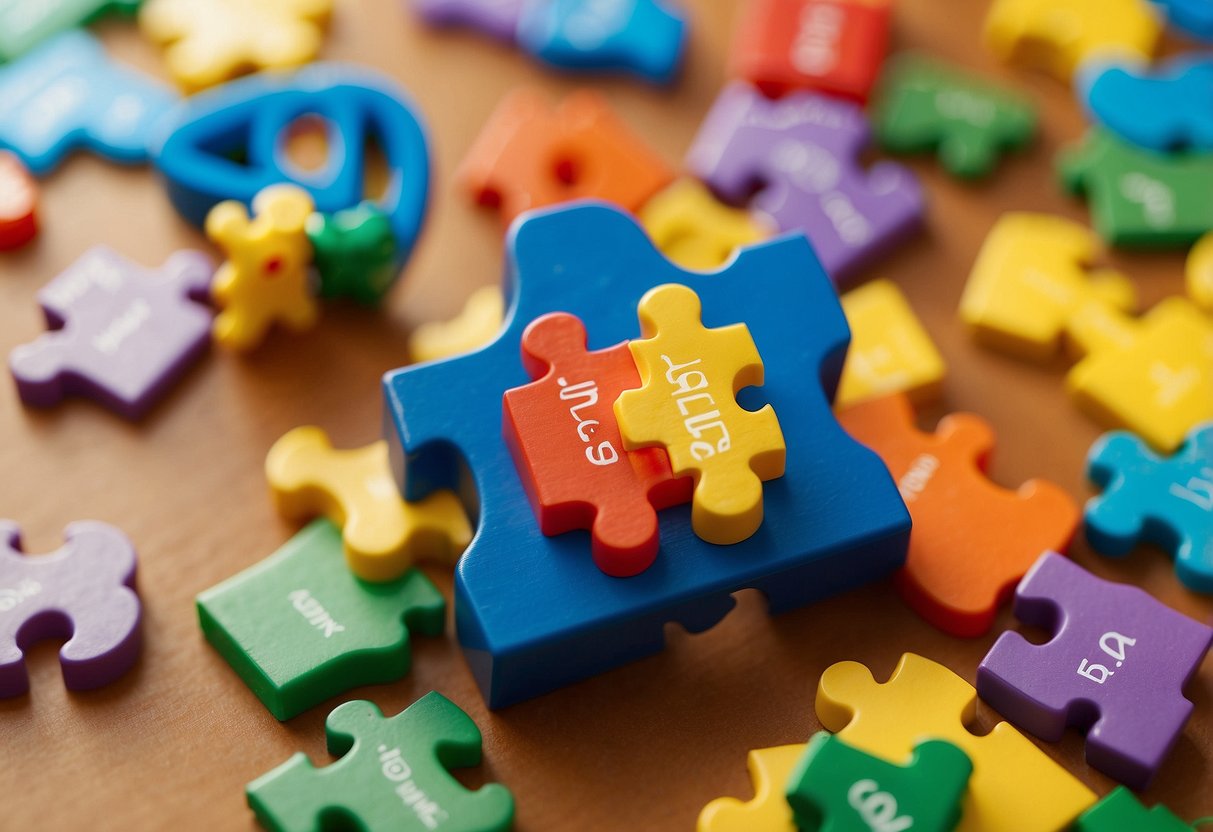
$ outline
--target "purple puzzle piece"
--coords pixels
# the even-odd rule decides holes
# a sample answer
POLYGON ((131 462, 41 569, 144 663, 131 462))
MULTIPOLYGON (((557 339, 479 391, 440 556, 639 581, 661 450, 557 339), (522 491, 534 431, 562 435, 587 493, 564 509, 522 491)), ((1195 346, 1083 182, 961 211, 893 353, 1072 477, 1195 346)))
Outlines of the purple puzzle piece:
POLYGON ((411 0, 413 9, 427 22, 436 26, 461 26, 477 30, 503 41, 513 42, 525 0, 411 0))
POLYGON ((30 688, 22 651, 33 644, 48 639, 67 639, 59 654, 65 685, 72 690, 92 689, 113 682, 134 664, 141 646, 141 606, 135 590, 136 555, 130 542, 118 529, 104 523, 89 521, 71 523, 65 530, 66 544, 52 554, 29 557, 21 553, 19 528, 12 521, 0 520, 0 698, 20 696, 30 688))
POLYGON ((91 249, 41 290, 38 297, 51 330, 32 342, 15 348, 8 359, 22 399, 29 405, 50 406, 69 394, 87 395, 130 419, 138 419, 205 350, 209 342, 212 313, 205 305, 214 268, 206 254, 190 251, 175 252, 158 271, 148 270, 101 246, 91 249))
POLYGON ((1199 667, 1213 640, 1213 629, 1168 608, 1140 588, 1101 580, 1062 556, 1048 551, 1038 560, 1017 587, 1014 611, 1024 623, 1053 631, 1053 639, 1042 645, 1033 645, 1017 632, 1003 632, 977 670, 977 694, 1011 722, 1047 741, 1058 741, 1069 724, 1087 732, 1086 756, 1090 765, 1134 788, 1143 788, 1152 780, 1184 726, 1194 706, 1181 691, 1199 667))
POLYGON ((686 166, 725 200, 740 205, 757 191, 751 204, 784 231, 803 230, 829 275, 837 284, 919 228, 925 208, 923 191, 912 173, 902 165, 883 161, 864 171, 857 158, 869 140, 869 124, 859 107, 851 103, 802 91, 773 101, 745 83, 727 85, 712 107, 687 156, 686 166))

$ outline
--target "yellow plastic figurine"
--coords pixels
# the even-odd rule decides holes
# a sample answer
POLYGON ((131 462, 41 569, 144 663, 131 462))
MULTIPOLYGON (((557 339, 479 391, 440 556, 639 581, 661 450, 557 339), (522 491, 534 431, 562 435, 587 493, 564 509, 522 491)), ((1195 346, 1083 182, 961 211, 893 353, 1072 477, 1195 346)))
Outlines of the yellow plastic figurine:
POLYGON ((770 236, 770 232, 746 211, 726 206, 715 199, 706 187, 693 180, 681 179, 648 200, 638 213, 638 218, 658 249, 670 260, 683 268, 702 271, 714 270, 722 266, 732 255, 736 248, 758 242, 770 236))

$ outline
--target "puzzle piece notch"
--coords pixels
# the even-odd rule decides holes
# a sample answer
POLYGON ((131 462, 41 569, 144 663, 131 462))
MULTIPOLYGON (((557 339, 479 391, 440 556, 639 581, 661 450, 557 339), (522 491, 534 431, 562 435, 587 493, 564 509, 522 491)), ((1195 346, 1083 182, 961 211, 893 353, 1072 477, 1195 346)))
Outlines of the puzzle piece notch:
POLYGON ((416 504, 403 501, 391 475, 387 445, 381 440, 354 450, 335 450, 322 428, 298 427, 279 438, 266 457, 265 472, 279 512, 296 521, 322 515, 342 527, 345 555, 350 569, 361 579, 374 582, 394 581, 406 573, 416 561, 425 560, 446 564, 454 563, 469 543, 473 532, 460 500, 449 491, 437 492, 416 504))
POLYGON ((698 818, 697 832, 795 832, 792 813, 782 790, 804 754, 804 743, 748 751, 747 765, 754 788, 754 798, 745 803, 733 797, 718 798, 705 805, 698 818))
POLYGON ((824 728, 851 746, 887 760, 906 759, 922 737, 944 740, 958 746, 971 760, 973 769, 956 832, 1021 832, 1026 829, 1062 829, 1097 799, 1091 791, 1006 722, 999 722, 986 736, 974 736, 965 726, 975 719, 978 695, 972 686, 943 666, 912 653, 904 653, 888 682, 877 683, 866 666, 855 662, 840 662, 829 667, 821 676, 816 697, 816 713, 824 728))
POLYGON ((195 601, 204 636, 277 719, 284 721, 324 701, 361 685, 392 682, 406 675, 411 665, 410 647, 411 633, 440 636, 445 624, 445 598, 420 570, 411 570, 392 582, 363 583, 345 566, 340 528, 320 518, 301 530, 269 557, 200 594, 195 601))
POLYGON ((318 829, 327 821, 338 817, 362 829, 419 832, 440 828, 452 832, 505 832, 512 824, 515 803, 508 789, 496 783, 469 792, 450 774, 449 769, 475 766, 481 761, 481 732, 466 713, 439 693, 430 692, 393 717, 385 718, 377 705, 365 700, 346 702, 331 712, 325 722, 328 753, 341 759, 317 770, 302 752, 246 786, 246 798, 258 821, 271 832, 318 829))
POLYGON ((1187 292, 1196 304, 1213 315, 1213 232, 1201 237, 1188 254, 1185 267, 1187 292))
POLYGON ((1026 575, 1016 591, 1015 614, 1025 624, 1050 630, 1054 638, 1041 646, 1030 643, 1019 632, 1004 632, 977 668, 978 695, 1007 718, 1045 741, 1058 742, 1069 724, 1086 733, 1086 760, 1095 768, 1138 790, 1151 783, 1191 714, 1193 704, 1182 695, 1182 689, 1196 673, 1213 640, 1213 629, 1169 609, 1138 587, 1103 581, 1057 553, 1046 552, 1026 575))
POLYGON ((1147 810, 1129 790, 1122 786, 1118 786, 1097 804, 1082 814, 1075 823, 1074 832, 1194 832, 1194 828, 1182 821, 1161 803, 1147 810))
POLYGON ((155 273, 129 261, 105 247, 92 248, 38 292, 49 331, 10 352, 9 363, 20 397, 28 405, 48 408, 69 395, 86 396, 131 420, 140 419, 206 350, 212 314, 200 301, 205 300, 214 269, 208 257, 197 251, 175 252, 155 273))
POLYGON ((37 235, 38 229, 37 213, 38 187, 30 172, 16 155, 6 151, 0 151, 0 251, 16 249, 28 243, 37 235))
POLYGON ((728 261, 736 248, 758 242, 771 236, 771 232, 748 212, 719 203, 704 186, 691 179, 680 179, 647 201, 640 209, 637 216, 659 250, 670 260, 684 268, 705 271, 718 269, 728 261))
POLYGON ((442 27, 465 27, 474 29, 504 42, 513 42, 525 0, 412 0, 411 8, 430 25, 442 27))
POLYGON ((557 535, 576 529, 590 529, 592 557, 604 574, 630 578, 652 565, 658 553, 658 510, 691 501, 692 481, 687 477, 674 478, 666 452, 656 447, 626 451, 612 406, 623 391, 639 387, 640 379, 627 343, 589 353, 585 325, 573 315, 554 313, 535 319, 522 334, 522 361, 533 383, 504 393, 504 434, 544 535, 557 535))
POLYGON ((333 0, 147 0, 139 14, 139 25, 145 36, 163 47, 166 65, 170 74, 182 88, 191 93, 219 84, 250 71, 289 69, 309 62, 319 53, 323 38, 323 28, 332 12, 333 0))
POLYGON ((893 162, 879 162, 864 170, 857 159, 869 140, 868 123, 861 109, 852 103, 801 91, 772 102, 747 84, 733 83, 726 87, 714 103, 686 157, 685 166, 728 203, 738 205, 746 202, 783 231, 801 231, 808 237, 824 269, 839 284, 920 228, 925 205, 923 191, 909 169, 893 162))
POLYGON ((217 272, 212 292, 215 302, 223 309, 214 322, 214 338, 224 346, 239 351, 250 351, 260 345, 271 326, 279 322, 299 333, 315 325, 319 312, 307 271, 314 255, 306 233, 306 225, 315 208, 309 193, 294 185, 284 184, 267 187, 253 201, 253 219, 240 202, 233 200, 221 203, 212 209, 206 220, 206 235, 221 248, 228 259, 217 272))
POLYGON ((1093 549, 1105 555, 1121 558, 1140 543, 1151 543, 1174 557, 1177 576, 1184 585, 1197 592, 1213 593, 1213 424, 1206 424, 1191 431, 1183 445, 1170 457, 1159 457, 1134 435, 1125 431, 1106 434, 1093 444, 1088 455, 1087 477, 1104 493, 1088 501, 1085 513, 1086 536, 1093 549))
POLYGON ((506 96, 494 111, 456 173, 456 178, 476 203, 496 208, 507 227, 520 212, 583 198, 603 199, 633 212, 673 179, 672 170, 613 113, 604 99, 590 89, 570 93, 553 111, 542 93, 525 87, 506 96))
POLYGON ((77 521, 66 526, 64 545, 50 554, 34 556, 23 555, 18 526, 10 520, 0 520, 0 699, 21 696, 30 690, 23 652, 32 645, 47 640, 66 640, 58 652, 65 685, 70 690, 88 690, 107 685, 126 673, 135 663, 142 647, 141 606, 135 591, 136 555, 131 543, 119 530, 107 524, 91 521, 77 521))
POLYGON ((138 10, 142 0, 41 0, 36 5, 20 0, 0 0, 0 62, 11 62, 53 36, 80 26, 108 14, 131 16, 138 10))
POLYGON ((1206 103, 1213 95, 1213 60, 1205 56, 1186 55, 1167 61, 1157 68, 1101 65, 1079 84, 1087 109, 1103 126, 1133 145, 1160 153, 1213 150, 1213 120, 1206 103))
POLYGON ((667 284, 648 291, 637 306, 642 338, 628 344, 640 376, 640 388, 621 392, 614 407, 625 450, 659 446, 666 450, 675 477, 693 477, 692 524, 696 534, 709 543, 730 546, 754 535, 763 520, 763 482, 781 477, 785 471, 786 445, 774 408, 768 403, 755 412, 739 407, 734 398, 742 388, 763 385, 763 361, 745 324, 708 329, 701 322, 702 305, 694 290, 679 284, 667 284))
POLYGON ((940 162, 947 171, 958 177, 969 179, 985 176, 993 170, 1002 154, 1025 147, 1033 138, 1037 130, 1035 108, 1029 99, 989 82, 922 55, 899 55, 884 75, 872 118, 877 139, 883 149, 896 153, 919 153, 936 151, 940 162))
POLYGON ((972 269, 960 303, 960 318, 971 328, 980 344, 1030 360, 1043 362, 1054 358, 1066 335, 1073 337, 1078 323, 1091 320, 1104 309, 1111 313, 1132 311, 1136 304, 1136 293, 1131 279, 1111 269, 1086 269, 1095 260, 1099 249, 1096 237, 1085 227, 1061 217, 1014 211, 1001 216, 987 236, 972 269))

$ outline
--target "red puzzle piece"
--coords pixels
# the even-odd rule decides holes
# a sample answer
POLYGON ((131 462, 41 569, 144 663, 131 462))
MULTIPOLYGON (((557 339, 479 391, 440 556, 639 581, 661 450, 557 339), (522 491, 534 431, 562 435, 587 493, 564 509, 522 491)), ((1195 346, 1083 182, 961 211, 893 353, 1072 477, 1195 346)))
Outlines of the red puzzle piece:
POLYGON ((554 312, 535 319, 522 336, 522 360, 534 383, 506 391, 503 402, 505 437, 544 534, 555 535, 575 529, 591 529, 593 560, 603 572, 620 578, 640 573, 654 561, 659 546, 657 510, 690 501, 694 481, 690 477, 674 478, 665 451, 655 448, 625 452, 612 407, 622 391, 640 386, 640 378, 626 342, 604 350, 588 352, 585 326, 576 316, 554 312))
POLYGON ((37 234, 36 208, 38 191, 37 186, 32 176, 20 160, 12 153, 0 151, 0 250, 15 249, 30 241, 37 234))
POLYGON ((971 414, 952 414, 941 420, 934 435, 918 431, 910 400, 899 395, 869 401, 842 411, 838 416, 841 425, 856 439, 877 452, 888 467, 911 514, 913 524, 907 561, 896 582, 903 599, 920 615, 941 630, 957 636, 977 637, 990 629, 997 607, 1010 596, 1019 580, 1045 550, 1066 551, 1079 519, 1078 505, 1062 488, 1043 480, 1030 480, 1014 492, 996 485, 984 476, 995 441, 989 423, 971 414))

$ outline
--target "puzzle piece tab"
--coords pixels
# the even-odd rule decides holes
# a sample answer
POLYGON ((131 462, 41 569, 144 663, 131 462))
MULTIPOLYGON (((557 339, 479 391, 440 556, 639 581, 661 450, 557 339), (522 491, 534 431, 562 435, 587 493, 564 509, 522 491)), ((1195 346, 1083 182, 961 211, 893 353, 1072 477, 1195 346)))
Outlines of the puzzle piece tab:
POLYGON ((60 33, 77 27, 108 14, 134 15, 143 0, 38 0, 32 3, 27 0, 0 0, 0 62, 13 61, 45 40, 60 33))
POLYGON ((146 413, 208 348, 211 314, 204 304, 214 271, 209 258, 199 252, 185 251, 175 253, 155 272, 133 263, 107 248, 96 246, 40 290, 38 297, 50 331, 31 342, 14 348, 8 359, 20 396, 26 404, 43 407, 54 405, 68 395, 86 396, 128 418, 137 419, 146 413))
POLYGON ((909 531, 909 517, 882 462, 843 433, 829 409, 845 355, 847 329, 836 295, 803 236, 793 235, 742 249, 726 268, 710 274, 683 271, 662 258, 631 216, 603 204, 581 204, 537 213, 520 221, 507 237, 506 280, 511 312, 494 342, 459 358, 402 368, 384 377, 388 429, 397 481, 412 500, 444 487, 476 497, 477 535, 456 568, 456 623, 463 652, 491 707, 504 707, 661 651, 668 621, 699 633, 718 622, 734 604, 730 593, 747 586, 763 593, 773 614, 888 575, 903 563, 909 531), (688 505, 662 511, 659 528, 661 556, 654 567, 624 582, 602 574, 588 556, 585 535, 543 536, 502 436, 501 395, 530 381, 520 359, 521 333, 532 320, 559 310, 585 321, 592 351, 638 336, 637 304, 649 288, 679 282, 697 291, 708 326, 744 322, 764 362, 764 387, 737 394, 747 410, 769 401, 788 440, 785 477, 764 484, 762 525, 752 538, 727 548, 705 543, 693 533, 688 505), (536 598, 561 615, 535 615, 536 598))
POLYGON ((300 426, 281 437, 268 452, 265 465, 267 479, 280 513, 292 519, 308 519, 321 514, 342 527, 345 555, 350 569, 361 579, 374 582, 391 581, 401 577, 417 560, 454 563, 471 540, 472 530, 460 501, 451 492, 438 492, 418 503, 404 502, 392 478, 386 442, 380 441, 354 450, 335 450, 322 428, 300 426))
POLYGON ((332 10, 333 0, 147 0, 139 14, 139 26, 147 38, 163 47, 169 73, 183 89, 192 93, 224 82, 251 71, 288 69, 310 62, 318 53, 323 41, 323 30, 332 10))
POLYGON ((1079 817, 1074 826, 1075 832, 1194 832, 1193 827, 1185 823, 1160 804, 1147 810, 1125 786, 1118 786, 1097 804, 1079 817))
POLYGON ((891 8, 890 0, 755 0, 747 4, 734 40, 730 60, 731 73, 748 81, 770 97, 776 98, 796 90, 813 90, 863 103, 879 75, 888 48, 891 8))
POLYGON ((925 56, 909 54, 897 56, 884 74, 872 118, 876 138, 884 150, 896 153, 920 153, 936 151, 940 162, 947 171, 961 178, 979 178, 993 171, 1003 153, 1022 148, 1031 141, 1037 130, 1035 108, 1030 99, 925 56))
POLYGON ((995 442, 990 424, 971 414, 952 414, 941 420, 935 434, 925 434, 916 429, 913 409, 904 396, 892 396, 856 405, 839 412, 839 421, 852 437, 876 451, 889 467, 914 522, 906 565, 895 580, 900 594, 917 613, 941 630, 957 636, 975 637, 988 632, 999 606, 1044 549, 1066 549, 1079 522, 1079 510, 1073 499, 1059 486, 1044 480, 1030 480, 1014 492, 992 483, 985 474, 995 442))
POLYGON ((887 683, 877 683, 866 666, 851 661, 834 664, 821 676, 816 699, 816 712, 823 725, 851 746, 888 760, 906 759, 922 738, 945 740, 960 748, 974 765, 956 832, 1053 832, 1064 828, 1096 799, 1092 792, 1009 724, 1000 721, 987 735, 975 736, 965 726, 975 718, 978 699, 973 687, 944 666, 909 652, 904 654, 887 683))
POLYGON ((525 0, 412 0, 411 8, 430 25, 438 26, 465 27, 477 30, 502 41, 513 42, 525 0))
POLYGON ((25 166, 16 155, 6 151, 0 151, 0 251, 16 249, 31 241, 38 233, 37 213, 38 191, 37 184, 25 166))
POLYGON ((141 647, 141 606, 135 591, 136 555, 130 541, 117 529, 104 523, 89 521, 75 522, 65 527, 65 545, 48 555, 23 555, 18 525, 8 520, 0 520, 0 699, 21 696, 30 689, 23 651, 42 641, 64 640, 59 654, 65 685, 70 690, 87 690, 107 685, 126 673, 137 660, 141 647))
MULTIPOLYGON (((148 137, 157 121, 172 107, 176 96, 157 81, 110 61, 99 42, 85 31, 73 30, 48 40, 11 63, 0 65, 0 149, 12 150, 37 177, 48 174, 71 149, 83 148, 116 162, 137 163, 149 158, 148 137)), ((22 0, 23 8, 42 9, 41 0, 34 5, 22 0)))
POLYGON ((745 410, 733 399, 740 390, 763 384, 763 362, 745 323, 707 329, 701 322, 702 305, 694 290, 682 284, 667 284, 648 291, 638 303, 641 337, 627 344, 639 373, 640 387, 620 392, 614 406, 623 445, 629 452, 653 446, 666 450, 674 476, 693 478, 692 527, 700 539, 723 546, 738 543, 754 535, 763 520, 763 482, 783 476, 787 449, 776 413, 769 403, 756 411, 745 410))
POLYGON ((843 407, 871 398, 903 391, 914 402, 922 402, 934 397, 940 392, 946 372, 944 361, 930 337, 896 284, 879 278, 842 295, 841 303, 851 330, 852 340, 835 404, 843 407))
POLYGON ((409 354, 413 362, 431 362, 472 351, 490 342, 500 330, 504 316, 504 299, 499 286, 484 286, 472 293, 468 298, 462 311, 454 318, 448 321, 428 322, 419 326, 409 337, 409 354))
POLYGON ((1149 63, 1163 29, 1147 0, 995 0, 986 17, 984 35, 987 46, 1002 60, 1025 64, 1048 72, 1066 82, 1082 64, 1094 60, 1127 60, 1138 63, 1149 63))
POLYGON ((1025 624, 1050 631, 1054 637, 1045 644, 1033 644, 1016 631, 1004 632, 978 667, 977 686, 979 696, 1015 724, 1046 741, 1059 742, 1069 724, 1086 733, 1086 759, 1090 765, 1139 791, 1151 783, 1194 709, 1181 691, 1196 673, 1213 640, 1213 629, 1168 608, 1139 587, 1103 581, 1057 553, 1044 553, 1016 589, 1015 614, 1025 624))
POLYGON ((1107 433, 1093 444, 1088 455, 1088 477, 1103 494, 1088 501, 1085 513, 1086 536, 1093 549, 1107 556, 1123 557, 1140 543, 1150 543, 1172 554, 1177 575, 1185 586, 1198 592, 1213 593, 1213 424, 1206 424, 1190 432, 1185 443, 1170 457, 1159 457, 1131 432, 1107 433))
POLYGON ((1206 103, 1213 97, 1213 58, 1187 55, 1166 62, 1156 69, 1114 66, 1103 67, 1086 86, 1086 107, 1103 126, 1134 145, 1161 153, 1169 153, 1184 150, 1213 151, 1213 115, 1206 103))
POLYGON ((318 770, 302 752, 246 786, 248 802, 258 821, 271 832, 320 829, 328 819, 341 818, 369 832, 421 832, 438 829, 451 832, 505 832, 512 824, 515 802, 506 787, 493 783, 471 792, 450 774, 448 769, 475 766, 481 761, 481 733, 468 714, 440 694, 431 691, 394 717, 385 718, 376 704, 362 700, 346 702, 331 712, 326 721, 327 751, 341 760, 318 770))
POLYGON ((804 743, 749 751, 747 758, 747 765, 754 787, 755 797, 746 803, 731 797, 716 798, 704 807, 698 818, 697 832, 796 832, 791 809, 784 795, 784 787, 804 754, 804 743))
POLYGON ((221 248, 228 259, 216 272, 212 295, 222 310, 215 320, 214 338, 225 346, 243 352, 258 347, 273 324, 280 323, 297 332, 313 327, 319 315, 308 272, 314 254, 304 228, 315 207, 307 192, 293 185, 284 184, 268 187, 253 200, 254 217, 250 218, 243 205, 235 200, 217 204, 208 215, 205 229, 208 237, 221 248))
POLYGON ((523 211, 583 198, 604 199, 633 212, 674 178, 672 170, 621 121, 597 93, 584 89, 567 96, 553 112, 542 92, 522 88, 506 96, 497 107, 458 169, 457 178, 477 203, 497 209, 506 227, 523 211))
POLYGON ((918 742, 910 759, 903 765, 890 762, 853 748, 837 737, 821 731, 811 739, 802 758, 788 780, 786 793, 798 830, 805 832, 869 832, 913 829, 917 832, 950 832, 960 818, 960 806, 973 766, 966 754, 955 745, 938 739, 918 742))
POLYGON ((1071 322, 1091 313, 1083 311, 1089 305, 1127 313, 1136 306, 1136 293, 1130 278, 1109 269, 1089 269, 1099 251, 1097 237, 1084 226, 1061 217, 1021 212, 1003 214, 988 234, 971 272, 960 303, 960 316, 983 345, 1041 363, 1055 357, 1071 322))
POLYGON ((328 699, 360 685, 384 683, 401 678, 410 668, 410 632, 437 636, 443 632, 446 605, 440 592, 420 571, 410 570, 394 581, 366 584, 349 571, 342 556, 342 532, 328 520, 318 519, 307 526, 268 558, 198 595, 197 609, 203 634, 276 718, 284 721, 328 699))
POLYGON ((770 231, 744 210, 732 208, 717 201, 705 187, 692 179, 680 179, 647 201, 638 211, 637 216, 659 250, 672 261, 684 268, 705 271, 719 268, 730 258, 736 248, 757 242, 770 236, 770 231))
POLYGON ((1204 0, 1152 0, 1164 9, 1169 23, 1183 30, 1191 36, 1207 41, 1213 41, 1213 7, 1204 0))
POLYGON ((857 159, 868 141, 868 122, 858 106, 811 93, 795 93, 773 102, 748 85, 733 83, 720 94, 704 122, 686 158, 687 167, 729 203, 740 204, 748 199, 760 183, 751 205, 783 231, 804 231, 827 273, 839 283, 918 229, 924 210, 923 192, 912 173, 901 165, 882 161, 864 170, 857 159))

